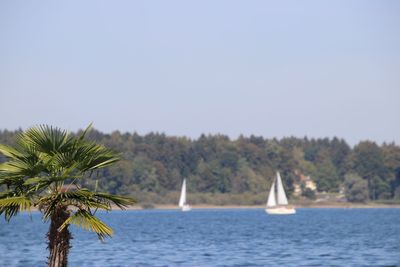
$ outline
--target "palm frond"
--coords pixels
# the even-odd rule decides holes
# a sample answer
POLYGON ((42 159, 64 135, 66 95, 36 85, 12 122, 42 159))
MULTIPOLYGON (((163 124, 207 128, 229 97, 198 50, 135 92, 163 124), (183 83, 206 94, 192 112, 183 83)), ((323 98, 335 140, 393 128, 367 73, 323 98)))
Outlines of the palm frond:
POLYGON ((111 210, 113 204, 117 206, 122 209, 124 209, 137 202, 132 198, 114 195, 105 193, 95 192, 90 191, 85 188, 64 192, 59 194, 59 201, 64 204, 73 205, 78 207, 83 205, 89 208, 98 208, 106 210, 111 210))
POLYGON ((135 204, 136 202, 136 200, 132 198, 128 197, 121 196, 105 193, 97 192, 93 194, 97 199, 102 201, 105 202, 116 205, 117 206, 121 209, 124 209, 129 207, 130 206, 135 204))
POLYGON ((44 125, 39 125, 41 126, 29 128, 26 132, 22 134, 20 141, 31 145, 35 147, 38 151, 46 153, 52 155, 57 152, 67 151, 73 144, 73 139, 68 132, 55 127, 44 125))
POLYGON ((94 197, 92 192, 86 189, 79 189, 71 188, 71 190, 68 190, 54 194, 41 197, 38 201, 38 205, 44 207, 43 219, 46 221, 50 218, 56 206, 60 205, 67 206, 73 206, 79 209, 83 207, 90 209, 98 209, 111 210, 111 205, 102 201, 100 201, 94 197))
POLYGON ((113 230, 108 226, 96 217, 89 212, 85 210, 79 210, 76 212, 71 216, 60 226, 59 231, 60 231, 70 224, 73 224, 79 227, 96 233, 101 240, 102 240, 107 236, 111 237, 113 233, 113 230))
POLYGON ((10 160, 9 162, 1 163, 0 166, 0 173, 6 174, 7 172, 7 174, 12 173, 16 173, 20 171, 20 168, 19 168, 13 164, 12 163, 10 160))
POLYGON ((91 208, 98 209, 111 210, 111 206, 109 203, 100 200, 94 196, 93 192, 90 191, 86 189, 78 189, 80 190, 64 192, 60 194, 60 199, 64 204, 68 205, 72 205, 78 207, 84 206, 91 209, 91 208))
POLYGON ((31 206, 33 205, 31 201, 31 200, 26 197, 22 196, 12 197, 7 196, 4 198, 0 198, 0 215, 4 213, 5 215, 6 220, 8 221, 20 211, 30 211, 31 206))
POLYGON ((81 134, 78 138, 77 141, 79 142, 83 140, 84 140, 85 136, 86 138, 87 133, 91 131, 92 129, 93 123, 90 123, 86 128, 81 134))
POLYGON ((29 178, 24 181, 24 185, 29 185, 36 184, 42 182, 44 181, 42 180, 46 180, 42 177, 31 177, 33 178, 29 178))
POLYGON ((120 209, 124 209, 136 203, 134 199, 129 197, 119 196, 106 193, 96 192, 92 192, 85 188, 72 191, 65 192, 60 194, 60 199, 62 199, 63 203, 67 203, 71 205, 77 204, 84 205, 90 208, 98 208, 108 210, 110 210, 113 204, 119 207, 120 209))
POLYGON ((22 156, 23 154, 21 152, 14 148, 9 146, 0 144, 0 153, 4 155, 9 158, 17 158, 22 156))
POLYGON ((75 157, 76 152, 75 149, 70 149, 72 150, 61 153, 58 153, 54 154, 53 159, 53 160, 59 167, 68 169, 69 168, 76 168, 78 164, 75 158, 76 156, 75 157))
POLYGON ((0 207, 16 206, 20 206, 21 210, 28 210, 32 205, 31 200, 23 196, 18 196, 16 197, 8 197, 0 199, 0 207))
POLYGON ((19 174, 12 173, 8 173, 4 171, 0 170, 0 186, 2 185, 6 185, 7 187, 14 186, 12 187, 19 186, 22 184, 23 184, 23 176, 19 174))
POLYGON ((83 172, 89 171, 105 167, 110 165, 120 160, 120 156, 109 149, 101 145, 89 142, 84 143, 86 144, 82 144, 77 148, 76 155, 76 162, 80 162, 79 169, 83 172))
MULTIPOLYGON (((55 194, 44 196, 37 201, 38 205, 44 207, 44 211, 43 218, 45 221, 51 218, 52 213, 56 206, 60 205, 67 206, 73 206, 79 209, 83 207, 90 209, 94 209, 111 210, 113 205, 115 205, 121 209, 124 209, 136 203, 136 201, 132 198, 120 196, 113 195, 105 193, 92 192, 85 188, 81 189, 77 189, 73 187, 69 190, 55 194)), ((64 186, 67 188, 69 186, 64 186)))
POLYGON ((2 173, 7 174, 12 176, 13 175, 27 176, 29 177, 36 176, 44 170, 44 166, 40 164, 41 163, 33 160, 26 159, 25 161, 18 160, 10 161, 0 164, 0 173, 2 173))

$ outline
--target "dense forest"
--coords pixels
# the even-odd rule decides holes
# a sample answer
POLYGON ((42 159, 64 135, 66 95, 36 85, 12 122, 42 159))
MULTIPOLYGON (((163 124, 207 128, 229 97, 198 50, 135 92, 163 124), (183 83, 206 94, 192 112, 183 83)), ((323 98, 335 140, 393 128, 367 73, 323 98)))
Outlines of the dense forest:
MULTIPOLYGON (((91 130, 89 138, 121 153, 122 160, 118 164, 91 175, 92 179, 87 179, 86 186, 113 193, 133 196, 143 203, 176 203, 183 178, 187 178, 190 203, 237 204, 260 204, 265 202, 267 192, 276 171, 280 171, 289 195, 293 192, 295 183, 299 183, 299 174, 310 176, 317 186, 317 192, 345 192, 348 201, 361 202, 373 200, 395 200, 400 198, 400 147, 393 143, 380 145, 370 141, 363 141, 351 148, 343 139, 333 138, 312 139, 291 137, 279 139, 267 139, 257 136, 243 137, 233 140, 224 135, 202 135, 197 139, 169 136, 161 133, 152 133, 142 136, 136 133, 122 133, 116 131, 108 135, 96 130, 91 130)), ((0 143, 12 145, 18 131, 0 130, 0 143)), ((5 161, 4 157, 0 156, 0 161, 5 161)))

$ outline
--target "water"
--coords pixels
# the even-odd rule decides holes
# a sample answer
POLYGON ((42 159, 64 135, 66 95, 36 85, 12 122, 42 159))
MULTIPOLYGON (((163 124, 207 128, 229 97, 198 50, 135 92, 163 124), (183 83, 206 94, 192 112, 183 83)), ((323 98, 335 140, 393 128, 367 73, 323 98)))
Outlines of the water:
MULTIPOLYGON (((195 210, 185 213, 178 211, 155 210, 145 211, 117 211, 99 216, 115 230, 115 236, 103 243, 99 242, 94 234, 72 228, 74 237, 69 259, 70 266, 224 266, 400 266, 400 209, 298 209, 296 215, 288 216, 269 216, 261 209, 227 210, 195 210)), ((47 256, 45 235, 48 226, 41 222, 39 213, 33 213, 31 220, 28 214, 22 214, 12 220, 10 225, 0 218, 0 266, 45 266, 47 256)))

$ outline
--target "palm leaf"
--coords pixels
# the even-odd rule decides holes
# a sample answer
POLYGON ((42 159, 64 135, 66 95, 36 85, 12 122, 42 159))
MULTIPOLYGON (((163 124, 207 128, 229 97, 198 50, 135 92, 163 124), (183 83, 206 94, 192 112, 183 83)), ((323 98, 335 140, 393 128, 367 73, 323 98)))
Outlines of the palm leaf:
POLYGON ((42 182, 43 182, 44 178, 42 177, 35 177, 27 179, 24 181, 24 185, 29 185, 36 184, 42 182))
POLYGON ((83 229, 88 230, 94 232, 98 235, 99 239, 103 240, 106 236, 110 236, 111 237, 113 233, 112 229, 89 212, 85 210, 78 210, 63 223, 58 230, 60 231, 70 224, 73 224, 83 229))
POLYGON ((67 151, 73 144, 73 139, 67 131, 58 128, 45 125, 41 125, 38 127, 33 127, 29 129, 23 134, 22 133, 21 141, 25 143, 29 144, 35 147, 38 151, 46 153, 52 155, 57 152, 67 151))
POLYGON ((111 210, 112 204, 117 206, 122 209, 126 208, 136 203, 136 201, 132 198, 114 195, 105 193, 93 192, 85 188, 64 192, 59 194, 59 199, 57 200, 64 204, 73 205, 79 207, 83 205, 89 208, 98 208, 107 210, 111 210))
POLYGON ((24 161, 10 161, 0 164, 0 173, 5 173, 9 175, 13 175, 28 176, 30 177, 35 176, 42 172, 44 170, 44 166, 39 163, 40 162, 31 161, 28 159, 24 161))
POLYGON ((96 198, 107 203, 114 204, 120 208, 120 209, 124 209, 136 203, 136 200, 132 198, 128 197, 126 197, 104 193, 99 192, 93 194, 96 198))
POLYGON ((16 206, 20 206, 21 210, 28 210, 32 205, 31 200, 23 196, 19 196, 17 197, 8 197, 0 199, 0 207, 16 206))
POLYGON ((120 160, 120 156, 104 146, 89 142, 84 143, 86 144, 81 144, 77 149, 75 157, 75 161, 80 162, 79 169, 83 172, 93 170, 105 167, 114 163, 120 160))
POLYGON ((77 140, 78 142, 83 141, 87 134, 87 133, 91 131, 93 124, 94 123, 90 123, 87 127, 81 134, 78 138, 77 140))
POLYGON ((16 197, 9 197, 1 198, 0 201, 0 215, 4 213, 5 215, 6 220, 8 221, 20 211, 30 211, 31 206, 33 205, 30 199, 27 198, 23 196, 20 196, 16 197))
POLYGON ((7 157, 12 158, 17 158, 22 156, 23 154, 16 149, 12 147, 5 145, 0 144, 0 153, 1 153, 7 157))

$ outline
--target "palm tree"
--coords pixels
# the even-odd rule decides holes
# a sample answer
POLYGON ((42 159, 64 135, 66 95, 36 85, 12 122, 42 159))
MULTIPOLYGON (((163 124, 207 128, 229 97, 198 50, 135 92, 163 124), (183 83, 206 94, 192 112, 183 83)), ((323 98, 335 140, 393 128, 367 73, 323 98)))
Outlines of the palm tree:
POLYGON ((84 179, 90 178, 96 170, 111 165, 119 160, 119 156, 104 146, 88 141, 85 137, 91 126, 76 137, 61 129, 48 126, 41 126, 31 128, 17 136, 16 145, 12 147, 10 146, 0 145, 0 152, 8 158, 7 162, 0 164, 0 187, 5 189, 0 194, 0 215, 3 213, 7 222, 21 211, 28 211, 35 206, 42 214, 44 221, 51 221, 47 236, 49 253, 48 267, 67 267, 71 235, 68 228, 71 223, 84 229, 95 232, 100 239, 113 235, 112 229, 95 216, 97 210, 111 210, 113 205, 122 209, 136 202, 131 198, 92 191, 82 186, 84 179))

